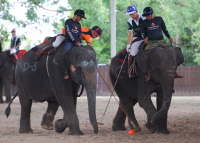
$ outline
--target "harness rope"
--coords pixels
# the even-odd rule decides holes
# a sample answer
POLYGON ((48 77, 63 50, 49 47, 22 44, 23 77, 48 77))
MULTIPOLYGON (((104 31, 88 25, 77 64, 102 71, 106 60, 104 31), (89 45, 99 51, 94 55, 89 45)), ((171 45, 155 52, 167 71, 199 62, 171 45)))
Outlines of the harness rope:
POLYGON ((127 53, 124 60, 119 73, 117 77, 117 79, 114 85, 113 90, 112 92, 111 90, 107 83, 103 77, 101 73, 97 67, 95 65, 95 67, 99 73, 104 82, 111 93, 111 95, 105 110, 103 114, 101 122, 98 122, 99 125, 103 125, 102 120, 103 122, 104 117, 106 112, 112 96, 113 96, 116 101, 119 105, 119 106, 124 113, 128 118, 133 127, 135 128, 136 126, 128 115, 125 111, 121 104, 119 102, 116 98, 113 93, 114 93, 114 90, 116 85, 119 78, 119 76, 121 72, 125 62, 126 58, 128 54, 129 53, 127 53))

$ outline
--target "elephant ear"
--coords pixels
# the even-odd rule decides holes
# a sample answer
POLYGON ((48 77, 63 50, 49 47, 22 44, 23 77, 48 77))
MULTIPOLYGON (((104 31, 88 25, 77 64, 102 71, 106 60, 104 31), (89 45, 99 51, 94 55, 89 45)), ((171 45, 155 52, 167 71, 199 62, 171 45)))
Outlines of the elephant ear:
POLYGON ((53 62, 61 71, 62 69, 62 72, 66 74, 68 72, 69 66, 67 59, 68 51, 66 50, 59 50, 55 55, 54 60, 53 58, 53 62))
POLYGON ((149 64, 149 56, 150 50, 144 50, 140 51, 137 55, 136 60, 140 69, 143 73, 147 73, 150 67, 149 64))
POLYGON ((184 62, 184 57, 180 48, 179 47, 175 47, 176 54, 176 58, 177 66, 178 66, 184 62))

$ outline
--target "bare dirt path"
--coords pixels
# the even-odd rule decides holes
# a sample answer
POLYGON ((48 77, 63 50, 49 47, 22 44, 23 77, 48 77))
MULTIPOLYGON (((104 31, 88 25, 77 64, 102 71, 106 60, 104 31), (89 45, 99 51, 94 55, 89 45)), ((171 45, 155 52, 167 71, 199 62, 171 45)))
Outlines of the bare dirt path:
MULTIPOLYGON (((195 143, 200 143, 200 96, 173 96, 171 106, 169 112, 168 124, 168 128, 171 133, 170 135, 156 134, 151 134, 145 127, 146 119, 146 115, 143 109, 138 106, 138 104, 134 107, 135 111, 136 117, 142 129, 142 133, 137 133, 134 135, 128 135, 128 131, 121 131, 113 132, 111 128, 112 126, 112 121, 117 111, 118 105, 112 97, 112 99, 107 112, 105 116, 104 121, 105 125, 99 127, 99 134, 93 134, 93 129, 90 123, 89 118, 88 111, 87 99, 85 96, 78 98, 77 112, 79 119, 81 129, 85 135, 83 136, 68 136, 68 128, 61 134, 57 133, 53 130, 45 130, 40 127, 42 117, 46 110, 47 103, 33 103, 31 117, 31 126, 33 130, 32 134, 18 134, 19 127, 20 111, 20 104, 18 98, 14 100, 14 102, 11 106, 11 116, 7 119, 4 113, 7 104, 0 104, 0 143, 81 143, 85 142, 90 143, 124 143, 128 142, 133 143, 195 143)), ((107 96, 102 97, 98 96, 97 99, 97 117, 98 121, 100 121, 106 105, 108 101, 109 97, 107 96)), ((60 107, 56 115, 55 120, 62 118, 63 114, 60 107)), ((127 121, 126 120, 126 125, 127 129, 129 129, 127 121)), ((151 98, 155 103, 155 96, 151 98)))

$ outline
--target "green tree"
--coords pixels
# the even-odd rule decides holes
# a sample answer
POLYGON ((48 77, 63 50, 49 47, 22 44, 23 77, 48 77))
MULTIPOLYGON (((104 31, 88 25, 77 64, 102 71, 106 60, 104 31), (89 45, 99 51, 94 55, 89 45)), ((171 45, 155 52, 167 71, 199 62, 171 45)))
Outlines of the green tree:
POLYGON ((0 26, 0 43, 2 44, 2 48, 4 46, 4 42, 8 40, 9 33, 7 29, 8 28, 4 28, 6 27, 2 24, 0 26))
MULTIPOLYGON (((7 20, 16 23, 20 26, 24 27, 29 24, 39 23, 42 21, 48 24, 52 24, 55 28, 54 32, 57 33, 64 25, 64 23, 67 18, 64 14, 68 11, 70 11, 70 17, 72 17, 75 10, 78 9, 83 9, 86 13, 87 20, 83 19, 81 22, 81 25, 91 28, 96 25, 100 26, 103 29, 102 38, 97 40, 93 39, 93 46, 97 54, 97 58, 100 63, 107 63, 110 59, 110 0, 68 0, 69 6, 67 2, 59 5, 60 0, 28 0, 18 1, 21 5, 27 9, 26 15, 27 19, 26 21, 21 21, 11 15, 9 10, 15 5, 7 0, 1 0, 1 4, 0 10, 1 14, 0 19, 7 20), (46 13, 41 16, 37 13, 37 9, 43 9, 47 12, 52 12, 52 16, 47 16, 46 13), (52 5, 55 9, 48 8, 52 5)), ((197 64, 199 60, 199 35, 200 23, 199 17, 200 13, 199 4, 199 0, 176 0, 178 1, 170 0, 116 0, 117 30, 116 32, 117 36, 117 52, 125 48, 127 44, 128 32, 126 24, 129 16, 125 14, 127 6, 134 4, 137 8, 139 13, 143 12, 144 7, 151 6, 154 10, 155 16, 162 16, 165 22, 169 32, 171 36, 177 43, 183 45, 182 50, 184 54, 187 58, 185 64, 197 64)), ((169 42, 168 39, 164 38, 169 42)))

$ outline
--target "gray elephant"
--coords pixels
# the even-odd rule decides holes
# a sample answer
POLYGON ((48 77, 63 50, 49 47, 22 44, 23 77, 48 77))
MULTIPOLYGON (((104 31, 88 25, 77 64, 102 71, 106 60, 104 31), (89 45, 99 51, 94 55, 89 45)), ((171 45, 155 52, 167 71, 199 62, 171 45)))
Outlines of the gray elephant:
POLYGON ((60 104, 64 112, 64 116, 63 119, 60 119, 55 122, 55 130, 58 132, 63 132, 69 126, 69 136, 74 134, 79 135, 83 134, 79 127, 79 123, 76 111, 77 93, 80 85, 84 85, 86 89, 88 101, 88 106, 90 121, 94 129, 94 133, 98 133, 98 128, 96 118, 96 71, 95 67, 97 63, 96 60, 96 56, 95 52, 92 47, 88 46, 77 46, 73 48, 68 52, 64 49, 64 42, 58 48, 56 54, 47 55, 45 54, 39 58, 41 59, 36 62, 35 57, 36 52, 31 50, 24 54, 22 58, 18 62, 16 68, 16 81, 18 88, 20 104, 21 104, 21 111, 20 126, 19 133, 26 133, 33 132, 30 125, 30 116, 31 110, 32 100, 36 100, 41 102, 46 101, 48 102, 48 107, 46 112, 43 117, 42 127, 48 129, 52 129, 52 123, 57 110, 60 104), (64 69, 69 69, 70 77, 72 77, 68 79, 64 79, 65 73, 64 69))
MULTIPOLYGON (((136 131, 140 131, 141 129, 138 124, 134 113, 133 106, 138 102, 140 106, 144 109, 147 115, 147 121, 146 126, 152 133, 157 132, 161 133, 166 134, 170 133, 167 128, 167 116, 168 110, 170 106, 172 94, 174 86, 174 76, 177 66, 184 62, 184 58, 180 49, 181 48, 176 48, 169 46, 164 47, 157 47, 151 50, 142 50, 137 54, 136 61, 136 68, 137 78, 129 78, 128 73, 128 67, 126 63, 123 68, 116 86, 115 90, 120 100, 122 106, 127 114, 134 123, 136 127, 134 127, 129 123, 131 129, 133 129, 136 131), (157 92, 157 110, 154 106, 151 100, 151 95, 153 92, 157 92), (148 71, 150 71, 152 80, 146 82, 146 76, 148 71)), ((112 127, 113 131, 120 130, 126 130, 124 125, 126 116, 119 106, 119 108, 113 121, 113 125, 112 127)), ((113 86, 115 82, 120 69, 122 65, 122 62, 116 60, 118 56, 117 56, 112 59, 110 67, 110 78, 113 86)))
POLYGON ((14 62, 12 60, 10 56, 10 52, 6 51, 2 52, 0 52, 0 103, 4 103, 2 95, 3 93, 3 88, 4 86, 5 97, 6 95, 6 100, 5 102, 8 103, 10 102, 11 98, 11 93, 10 91, 11 85, 13 81, 14 66, 14 62))

